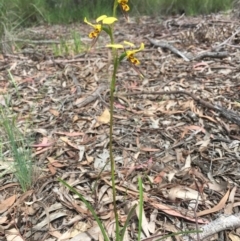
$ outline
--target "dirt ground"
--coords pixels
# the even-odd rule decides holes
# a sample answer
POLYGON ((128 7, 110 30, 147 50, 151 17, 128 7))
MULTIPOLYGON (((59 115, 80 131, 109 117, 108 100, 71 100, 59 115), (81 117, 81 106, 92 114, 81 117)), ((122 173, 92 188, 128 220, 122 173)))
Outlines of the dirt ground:
MULTIPOLYGON (((143 80, 127 61, 123 61, 118 71, 114 107, 114 156, 116 164, 116 177, 117 197, 120 223, 123 225, 132 206, 138 203, 138 176, 142 176, 144 193, 144 204, 142 240, 158 240, 165 235, 183 231, 204 230, 198 234, 194 233, 163 238, 169 240, 240 240, 240 218, 239 214, 240 196, 240 76, 240 47, 239 20, 225 14, 217 14, 208 16, 192 17, 153 18, 149 17, 131 18, 128 24, 122 17, 116 25, 115 38, 117 43, 127 40, 134 43, 138 48, 143 41, 145 49, 135 55, 142 62, 138 67, 145 76, 143 80)), ((37 240, 67 240, 71 241, 84 240, 103 240, 93 216, 79 198, 60 183, 57 178, 62 179, 78 190, 93 206, 112 238, 115 230, 108 149, 109 145, 109 79, 112 69, 110 51, 104 46, 109 42, 104 32, 100 37, 94 49, 76 54, 71 53, 67 56, 53 56, 53 45, 63 38, 70 39, 73 31, 80 33, 83 48, 89 46, 91 40, 87 37, 92 28, 83 23, 64 26, 42 26, 26 29, 17 34, 16 38, 30 41, 21 41, 21 49, 17 50, 10 46, 11 53, 7 52, 0 56, 0 104, 4 107, 3 95, 10 95, 10 107, 17 115, 18 127, 23 131, 28 127, 28 131, 34 139, 32 146, 34 171, 33 186, 29 191, 23 193, 12 172, 0 177, 0 240, 37 240), (12 75, 16 85, 9 81, 9 70, 12 75)), ((138 213, 133 214, 124 240, 137 240, 138 213)))

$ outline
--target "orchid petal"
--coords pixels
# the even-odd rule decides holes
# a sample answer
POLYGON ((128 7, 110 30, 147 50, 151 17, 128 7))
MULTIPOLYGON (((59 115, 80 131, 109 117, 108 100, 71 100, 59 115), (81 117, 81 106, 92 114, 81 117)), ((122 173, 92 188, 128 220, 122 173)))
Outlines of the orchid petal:
POLYGON ((116 20, 117 22, 117 18, 113 17, 108 17, 104 19, 103 19, 102 23, 105 24, 111 24, 115 22, 116 20))
POLYGON ((133 43, 126 41, 124 41, 124 44, 128 45, 132 47, 136 47, 135 46, 133 43))
POLYGON ((108 17, 106 15, 102 15, 96 19, 96 21, 97 23, 105 19, 106 18, 108 17))
POLYGON ((120 44, 107 44, 106 47, 117 48, 115 49, 124 48, 124 46, 120 44))

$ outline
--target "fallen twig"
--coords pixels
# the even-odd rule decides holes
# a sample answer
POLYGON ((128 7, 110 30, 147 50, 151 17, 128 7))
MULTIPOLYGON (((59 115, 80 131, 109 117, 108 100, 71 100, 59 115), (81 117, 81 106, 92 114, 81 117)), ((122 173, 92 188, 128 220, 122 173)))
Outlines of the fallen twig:
POLYGON ((231 36, 221 43, 215 46, 214 49, 218 49, 222 46, 224 45, 228 45, 230 41, 231 42, 233 40, 236 35, 240 32, 240 28, 238 28, 231 36))
MULTIPOLYGON (((223 216, 201 227, 202 232, 198 234, 200 235, 199 236, 200 240, 204 240, 204 239, 213 235, 221 231, 223 231, 229 229, 235 229, 240 227, 240 214, 235 214, 237 215, 223 216)), ((190 240, 196 240, 197 236, 198 235, 193 235, 195 236, 190 237, 190 240)), ((185 240, 189 240, 189 235, 188 237, 187 236, 185 240)))
POLYGON ((187 57, 181 52, 171 45, 165 41, 157 41, 151 38, 147 37, 146 37, 150 42, 150 43, 154 45, 162 48, 166 48, 168 49, 177 55, 178 55, 184 59, 185 61, 189 61, 191 60, 187 57))
POLYGON ((146 37, 150 42, 150 43, 154 45, 162 48, 166 48, 168 49, 177 55, 181 57, 186 61, 197 60, 202 59, 206 57, 217 58, 224 58, 229 56, 229 54, 227 51, 219 52, 205 52, 201 53, 196 56, 190 57, 190 53, 188 57, 184 54, 168 43, 164 41, 157 41, 151 38, 147 37, 146 37))
POLYGON ((97 99, 102 92, 107 89, 107 85, 105 84, 100 84, 98 88, 91 93, 86 95, 87 96, 81 99, 80 100, 80 101, 77 100, 74 105, 78 107, 83 107, 97 99))

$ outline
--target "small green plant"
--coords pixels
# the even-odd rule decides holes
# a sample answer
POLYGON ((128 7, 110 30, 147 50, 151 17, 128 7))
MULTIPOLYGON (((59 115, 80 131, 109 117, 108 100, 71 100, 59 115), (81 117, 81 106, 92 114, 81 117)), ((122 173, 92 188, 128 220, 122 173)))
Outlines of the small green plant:
POLYGON ((75 32, 73 32, 72 35, 72 40, 68 40, 62 39, 60 40, 60 44, 54 44, 52 48, 53 54, 56 56, 62 56, 73 55, 78 54, 85 50, 85 48, 82 42, 79 34, 75 32))
MULTIPOLYGON (((126 19, 128 19, 127 13, 131 8, 127 5, 128 1, 124 0, 114 0, 113 5, 113 17, 108 17, 107 15, 103 15, 96 19, 96 24, 93 24, 87 20, 85 16, 84 22, 91 26, 94 30, 88 35, 92 40, 91 48, 96 42, 101 32, 105 31, 109 37, 110 43, 106 47, 112 48, 113 64, 113 71, 111 79, 110 88, 110 136, 109 149, 111 168, 111 176, 112 184, 113 200, 115 219, 115 224, 116 228, 115 232, 116 236, 116 241, 122 241, 129 222, 131 216, 136 206, 133 207, 128 215, 127 221, 121 230, 120 227, 118 217, 118 213, 116 197, 115 174, 116 170, 114 158, 113 153, 113 120, 114 100, 114 96, 116 81, 116 76, 118 68, 122 60, 126 58, 135 70, 142 76, 141 72, 136 68, 136 65, 140 64, 139 60, 133 56, 138 52, 145 48, 143 42, 139 49, 133 49, 135 45, 124 40, 124 44, 119 44, 115 43, 114 38, 114 24, 117 20, 116 15, 116 10, 119 5, 126 19), (131 49, 126 49, 125 45, 131 48, 131 49), (123 50, 121 54, 117 50, 123 50)), ((59 180, 72 191, 78 195, 80 199, 84 202, 98 223, 102 233, 105 241, 109 241, 110 240, 105 229, 102 224, 92 206, 85 200, 83 196, 65 182, 61 180, 59 180)), ((142 218, 141 218, 143 210, 143 192, 142 187, 141 178, 139 178, 140 195, 139 214, 140 212, 139 225, 139 231, 138 240, 140 240, 142 218)))
POLYGON ((1 150, 1 154, 0 158, 3 159, 0 161, 6 161, 3 153, 7 151, 9 153, 7 157, 13 160, 12 165, 10 166, 13 170, 17 179, 19 182, 21 187, 24 192, 30 188, 32 184, 32 165, 31 148, 29 147, 28 138, 21 132, 17 126, 17 119, 7 104, 7 100, 5 106, 0 106, 0 131, 2 134, 1 150))
MULTIPOLYGON (((127 217, 127 220, 123 226, 124 227, 120 227, 118 215, 118 209, 116 197, 117 195, 116 184, 115 176, 117 171, 113 152, 113 128, 114 124, 113 119, 115 94, 115 89, 117 78, 117 72, 121 62, 125 59, 129 62, 130 66, 139 74, 141 80, 144 76, 141 71, 137 66, 141 62, 135 57, 135 53, 136 54, 144 49, 144 45, 145 44, 141 43, 139 48, 136 48, 134 44, 127 41, 123 41, 123 43, 116 43, 114 38, 115 22, 119 20, 116 17, 117 7, 119 6, 126 20, 128 20, 128 12, 130 8, 128 0, 113 0, 113 13, 111 17, 109 17, 106 15, 102 15, 96 19, 96 22, 94 23, 89 22, 85 16, 84 22, 93 28, 88 37, 92 39, 91 48, 95 45, 101 33, 104 32, 108 35, 109 39, 109 43, 105 46, 111 49, 112 57, 112 61, 113 69, 110 80, 110 111, 109 109, 110 115, 109 142, 109 153, 111 168, 111 182, 114 212, 115 224, 115 235, 114 240, 118 241, 122 241, 131 217, 135 210, 136 206, 132 207, 130 212, 127 217)), ((64 180, 58 179, 62 183, 79 197, 85 204, 94 217, 98 224, 100 228, 105 241, 110 241, 110 237, 108 236, 107 231, 98 216, 91 204, 75 189, 67 184, 64 180)), ((138 179, 139 193, 138 209, 137 211, 139 221, 138 224, 138 241, 142 240, 141 239, 142 226, 143 214, 143 208, 144 204, 142 179, 139 175, 138 179)))
POLYGON ((82 52, 84 49, 83 43, 82 43, 81 39, 80 34, 76 33, 78 32, 74 32, 72 33, 73 43, 73 50, 74 54, 78 54, 82 52))

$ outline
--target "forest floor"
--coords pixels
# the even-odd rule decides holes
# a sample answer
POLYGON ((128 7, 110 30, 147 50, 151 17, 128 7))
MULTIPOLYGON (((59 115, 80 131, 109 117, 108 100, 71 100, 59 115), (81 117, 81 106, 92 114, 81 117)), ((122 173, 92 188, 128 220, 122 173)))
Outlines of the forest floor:
MULTIPOLYGON (((128 24, 121 18, 116 25, 116 42, 121 43, 125 40, 135 43, 137 49, 142 42, 146 45, 144 50, 136 54, 141 63, 138 67, 146 78, 142 79, 127 61, 123 61, 118 71, 114 105, 114 156, 116 164, 116 177, 117 197, 120 224, 123 224, 131 207, 139 201, 138 175, 143 179, 144 204, 142 240, 156 240, 167 234, 204 228, 208 223, 214 224, 214 220, 222 219, 222 231, 214 226, 212 235, 204 240, 239 240, 240 229, 240 221, 227 227, 223 225, 225 219, 239 213, 240 199, 240 64, 240 41, 239 20, 223 14, 215 14, 202 17, 176 17, 163 19, 150 17, 131 18, 128 24)), ((83 203, 71 192, 59 182, 59 177, 75 188, 92 204, 99 217, 107 228, 110 236, 114 235, 115 228, 109 159, 109 84, 112 68, 109 49, 104 46, 108 43, 106 35, 102 34, 92 50, 75 54, 70 51, 73 41, 68 41, 68 56, 53 56, 53 44, 58 44, 61 39, 71 39, 73 31, 80 33, 83 49, 89 46, 91 41, 88 37, 91 27, 83 23, 64 26, 41 26, 23 30, 16 38, 32 40, 24 43, 18 51, 11 47, 11 52, 0 56, 0 104, 5 107, 4 96, 10 96, 10 108, 17 116, 17 125, 23 131, 28 128, 32 138, 34 175, 31 189, 23 193, 11 170, 0 178, 0 240, 46 240, 50 241, 59 240, 102 240, 99 229, 92 215, 83 203), (9 81, 9 70, 14 81, 9 81)), ((132 217, 124 240, 137 240, 138 212, 132 217)), ((204 235, 189 234, 194 240, 203 240, 204 235)), ((175 240, 186 240, 184 236, 178 235, 175 240)), ((0 159, 0 170, 4 169, 4 161, 0 159)), ((174 240, 172 236, 163 240, 174 240)))

